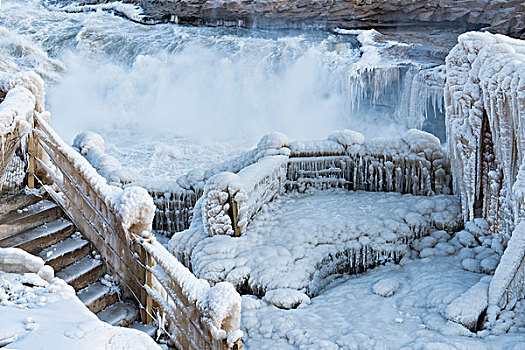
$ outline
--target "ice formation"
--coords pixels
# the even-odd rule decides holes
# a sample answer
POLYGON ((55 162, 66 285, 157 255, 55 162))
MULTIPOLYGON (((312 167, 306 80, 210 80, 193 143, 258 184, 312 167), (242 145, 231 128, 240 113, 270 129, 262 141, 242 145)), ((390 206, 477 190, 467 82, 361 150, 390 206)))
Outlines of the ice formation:
POLYGON ((480 318, 484 316, 484 312, 487 308, 488 290, 491 279, 490 277, 483 277, 482 279, 450 304, 445 310, 446 318, 452 321, 463 325, 474 332, 480 328, 478 325, 480 318))
POLYGON ((446 119, 454 178, 454 184, 461 197, 464 221, 478 220, 478 230, 472 228, 477 225, 467 222, 466 229, 458 238, 469 246, 480 240, 500 255, 507 246, 499 264, 496 257, 486 257, 482 260, 468 257, 461 262, 464 268, 474 271, 491 271, 497 266, 488 294, 488 319, 492 327, 501 308, 512 309, 518 300, 525 296, 523 285, 525 279, 524 272, 523 237, 524 199, 523 192, 525 137, 525 41, 486 33, 469 32, 461 35, 456 46, 447 57, 447 78, 445 91, 446 119), (491 237, 481 236, 476 232, 488 230, 492 233, 491 237), (482 223, 479 218, 487 219, 482 223))
POLYGON ((524 200, 518 196, 521 188, 517 179, 525 148, 525 132, 523 128, 525 117, 525 42, 500 35, 487 33, 469 32, 458 37, 458 44, 447 57, 447 77, 445 95, 448 140, 454 174, 454 182, 458 192, 461 196, 465 221, 480 217, 486 218, 493 231, 506 240, 510 239, 510 233, 520 217, 520 207, 524 200))
MULTIPOLYGON (((196 217, 189 230, 175 234, 169 244, 170 251, 187 264, 197 276, 216 282, 224 280, 231 282, 241 291, 261 296, 271 290, 289 288, 314 296, 318 294, 332 275, 342 273, 358 273, 387 261, 397 261, 410 250, 408 245, 416 238, 426 235, 437 228, 453 230, 460 224, 459 207, 454 197, 442 195, 430 197, 397 194, 393 193, 351 192, 341 189, 323 190, 309 190, 305 193, 288 193, 267 204, 253 219, 241 237, 218 235, 209 237, 199 221, 199 211, 195 212, 196 217)), ((282 305, 290 304, 272 297, 271 300, 282 305)))

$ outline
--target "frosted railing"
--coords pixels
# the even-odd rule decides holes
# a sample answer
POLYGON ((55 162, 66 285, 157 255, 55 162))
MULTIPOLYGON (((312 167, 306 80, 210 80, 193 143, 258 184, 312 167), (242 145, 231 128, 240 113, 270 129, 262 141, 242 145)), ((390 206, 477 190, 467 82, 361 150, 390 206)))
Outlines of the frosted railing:
POLYGON ((402 137, 397 139, 365 141, 363 135, 349 130, 335 132, 326 140, 290 143, 289 148, 283 146, 280 153, 289 153, 290 157, 281 155, 266 157, 236 173, 220 173, 210 178, 206 183, 201 203, 202 219, 204 228, 208 235, 226 235, 239 236, 243 234, 248 224, 262 207, 285 189, 303 191, 308 187, 320 188, 339 187, 355 190, 396 192, 420 195, 451 194, 451 175, 446 155, 437 138, 429 134, 416 130, 410 130, 402 137))
POLYGON ((332 140, 297 142, 290 145, 291 151, 286 188, 302 191, 308 187, 324 188, 331 187, 341 187, 353 190, 378 191, 406 193, 418 195, 451 194, 451 176, 447 158, 437 139, 431 135, 417 130, 411 130, 401 138, 395 139, 365 141, 361 144, 345 145, 332 140))
POLYGON ((0 167, 0 192, 7 190, 14 190, 21 183, 25 175, 25 161, 18 161, 13 157, 17 148, 25 148, 25 137, 31 129, 32 117, 35 110, 39 111, 44 102, 43 99, 43 90, 44 82, 39 76, 31 72, 26 73, 12 74, 0 73, 0 167))
POLYGON ((211 287, 207 281, 196 277, 158 242, 148 237, 149 233, 144 233, 140 242, 151 260, 145 263, 154 280, 146 287, 153 300, 164 313, 167 321, 167 332, 176 347, 182 349, 208 350, 231 349, 242 349, 240 325, 241 313, 241 297, 230 283, 223 282, 211 287))
POLYGON ((285 135, 278 133, 271 133, 262 137, 257 146, 257 147, 234 158, 219 164, 206 170, 198 169, 192 171, 178 178, 177 181, 155 182, 151 183, 145 182, 139 182, 138 184, 147 189, 153 198, 157 208, 153 226, 155 232, 170 236, 189 227, 193 213, 193 209, 197 201, 202 195, 204 191, 204 185, 213 176, 223 172, 237 173, 255 163, 262 158, 274 155, 288 155, 290 150, 283 146, 288 145, 288 140, 285 135))
POLYGON ((153 200, 145 189, 136 186, 123 188, 109 185, 89 163, 85 158, 61 139, 40 115, 36 112, 34 134, 38 144, 51 160, 50 164, 37 156, 36 160, 55 185, 61 189, 61 193, 56 192, 49 186, 45 186, 48 191, 82 232, 95 247, 123 286, 124 295, 134 299, 141 307, 142 320, 146 323, 151 323, 155 315, 165 315, 168 320, 168 335, 173 342, 184 349, 228 349, 241 347, 239 325, 235 320, 240 320, 240 298, 231 285, 211 288, 205 281, 198 280, 158 243, 151 243, 151 230, 155 208, 153 200), (153 267, 156 263, 163 268, 163 274, 153 267), (200 285, 207 285, 208 289, 194 287, 200 285))
POLYGON ((237 174, 222 172, 210 178, 205 186, 201 204, 204 228, 209 236, 218 235, 240 236, 244 233, 249 222, 260 209, 277 195, 284 192, 284 186, 288 157, 283 155, 263 157, 257 162, 243 169, 237 174))

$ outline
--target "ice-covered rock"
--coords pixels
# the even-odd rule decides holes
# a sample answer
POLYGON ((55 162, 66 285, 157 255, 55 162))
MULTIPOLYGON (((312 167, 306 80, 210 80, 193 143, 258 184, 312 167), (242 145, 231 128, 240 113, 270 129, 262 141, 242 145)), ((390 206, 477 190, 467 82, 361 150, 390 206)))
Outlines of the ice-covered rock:
POLYGON ((310 298, 303 292, 297 290, 285 288, 281 288, 268 291, 263 298, 263 300, 280 308, 285 309, 290 309, 297 308, 299 305, 306 304, 306 305, 310 303, 310 298))
POLYGON ((374 294, 384 297, 389 297, 395 294, 397 291, 400 285, 398 280, 390 278, 386 278, 388 279, 383 279, 378 281, 373 285, 372 290, 374 294))
POLYGON ((483 273, 489 274, 493 274, 499 264, 500 258, 497 254, 494 254, 481 260, 480 264, 480 268, 483 273))
POLYGON ((458 232, 455 236, 461 244, 465 247, 472 247, 477 246, 477 242, 474 236, 469 232, 465 230, 461 230, 463 231, 458 232))
POLYGON ((480 272, 480 261, 476 259, 470 258, 465 258, 467 259, 462 260, 462 266, 465 270, 473 272, 480 272))

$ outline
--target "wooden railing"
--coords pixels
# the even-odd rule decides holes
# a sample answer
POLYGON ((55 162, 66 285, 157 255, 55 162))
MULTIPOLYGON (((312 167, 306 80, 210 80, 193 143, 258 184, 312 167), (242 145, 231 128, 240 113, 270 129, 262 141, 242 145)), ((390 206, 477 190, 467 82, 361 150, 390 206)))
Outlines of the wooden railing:
POLYGON ((155 319, 174 344, 182 349, 242 349, 240 326, 240 297, 230 284, 230 295, 216 297, 206 281, 198 279, 161 245, 155 242, 150 233, 155 208, 152 199, 144 188, 136 187, 121 188, 108 185, 105 179, 100 176, 87 160, 62 140, 37 112, 33 130, 36 150, 30 153, 40 171, 45 173, 51 180, 52 185, 46 185, 42 179, 36 177, 36 182, 41 183, 94 246, 122 285, 125 296, 132 298, 140 305, 142 321, 149 324, 155 319), (206 303, 212 297, 214 303, 232 303, 226 307, 227 317, 218 320, 212 303, 206 303), (162 319, 167 320, 167 329, 163 325, 162 319))

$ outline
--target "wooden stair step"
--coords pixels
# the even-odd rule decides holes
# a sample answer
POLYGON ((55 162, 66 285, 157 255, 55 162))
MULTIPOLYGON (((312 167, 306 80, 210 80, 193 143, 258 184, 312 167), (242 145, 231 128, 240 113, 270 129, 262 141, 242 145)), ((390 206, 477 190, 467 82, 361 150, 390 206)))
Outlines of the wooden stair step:
POLYGON ((129 325, 138 318, 139 313, 139 309, 135 304, 130 302, 120 301, 108 307, 97 314, 99 319, 114 326, 120 326, 125 327, 129 325))
POLYGON ((41 200, 43 198, 38 195, 31 193, 27 193, 23 192, 23 193, 13 195, 2 198, 0 198, 0 222, 5 215, 12 211, 15 211, 33 204, 41 200))
POLYGON ((133 323, 129 325, 129 328, 136 329, 143 332, 147 334, 152 338, 155 338, 157 331, 157 326, 153 323, 147 325, 142 323, 138 321, 134 321, 133 323))
POLYGON ((62 218, 57 219, 34 228, 19 234, 0 241, 0 247, 13 247, 22 249, 32 254, 35 254, 52 245, 70 236, 75 230, 74 225, 66 219, 62 218))
POLYGON ((83 239, 79 237, 70 237, 66 239, 48 247, 39 253, 38 256, 44 260, 46 264, 52 266, 56 272, 70 265, 86 256, 89 252, 89 241, 83 239))
POLYGON ((39 226, 45 223, 58 219, 62 214, 61 209, 54 203, 48 200, 42 200, 22 209, 18 209, 10 212, 0 219, 0 239, 11 237, 17 234, 39 226))
POLYGON ((99 281, 98 281, 81 290, 76 294, 79 298, 93 313, 97 313, 111 305, 119 301, 118 288, 112 287, 105 285, 99 281))
POLYGON ((99 260, 91 258, 90 256, 86 256, 79 261, 71 265, 56 273, 56 277, 63 279, 67 283, 74 287, 77 291, 97 281, 105 272, 105 266, 103 262, 99 260))

